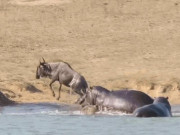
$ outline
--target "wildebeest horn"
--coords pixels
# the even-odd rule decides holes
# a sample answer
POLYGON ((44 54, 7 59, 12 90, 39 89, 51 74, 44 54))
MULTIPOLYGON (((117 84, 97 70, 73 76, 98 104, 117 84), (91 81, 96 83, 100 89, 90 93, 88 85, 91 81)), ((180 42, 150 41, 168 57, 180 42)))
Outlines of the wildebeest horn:
POLYGON ((40 60, 40 65, 44 64, 45 63, 46 63, 43 57, 42 58, 43 62, 42 63, 40 59, 39 62, 40 60))
POLYGON ((42 56, 43 63, 46 63, 43 57, 42 56))
POLYGON ((42 64, 44 63, 40 61, 42 60, 39 60, 41 66, 41 64, 42 64))

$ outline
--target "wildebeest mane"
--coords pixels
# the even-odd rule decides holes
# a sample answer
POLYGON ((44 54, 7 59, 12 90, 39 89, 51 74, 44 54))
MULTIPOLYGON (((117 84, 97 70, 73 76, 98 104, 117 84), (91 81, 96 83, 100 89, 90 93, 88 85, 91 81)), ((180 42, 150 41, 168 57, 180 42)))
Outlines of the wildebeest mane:
POLYGON ((72 69, 73 69, 68 62, 66 62, 60 59, 59 62, 62 62, 66 64, 72 69))

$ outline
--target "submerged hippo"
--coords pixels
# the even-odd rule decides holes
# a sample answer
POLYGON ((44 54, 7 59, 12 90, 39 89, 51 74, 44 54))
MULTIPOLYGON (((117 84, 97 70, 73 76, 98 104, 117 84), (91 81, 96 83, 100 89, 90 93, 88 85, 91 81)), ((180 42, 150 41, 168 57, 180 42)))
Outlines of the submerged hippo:
POLYGON ((84 104, 95 105, 98 107, 98 110, 108 109, 109 110, 117 110, 122 111, 127 113, 131 113, 137 108, 141 107, 145 105, 151 104, 153 103, 153 99, 151 97, 144 93, 140 91, 132 90, 124 90, 110 91, 100 86, 95 86, 88 89, 86 93, 82 99, 81 104, 84 105, 84 104))
POLYGON ((171 111, 171 107, 168 101, 168 98, 160 97, 156 98, 155 97, 153 104, 147 105, 144 106, 137 109, 133 112, 133 115, 137 117, 171 117, 172 115, 171 111))

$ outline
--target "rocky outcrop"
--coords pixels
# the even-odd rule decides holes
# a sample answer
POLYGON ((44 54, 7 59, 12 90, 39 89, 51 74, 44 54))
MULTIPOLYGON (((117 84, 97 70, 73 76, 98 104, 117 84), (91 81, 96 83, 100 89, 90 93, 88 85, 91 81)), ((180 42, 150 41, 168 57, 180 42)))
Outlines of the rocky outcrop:
POLYGON ((9 100, 11 99, 8 99, 0 90, 0 106, 4 106, 14 104, 16 102, 9 100))

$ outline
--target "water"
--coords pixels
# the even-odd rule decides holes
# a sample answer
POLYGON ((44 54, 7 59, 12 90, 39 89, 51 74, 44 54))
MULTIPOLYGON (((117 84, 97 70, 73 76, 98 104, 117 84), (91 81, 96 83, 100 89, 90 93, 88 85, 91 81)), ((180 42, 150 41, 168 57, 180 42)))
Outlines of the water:
POLYGON ((142 135, 150 135, 154 134, 163 135, 179 135, 180 117, 180 106, 173 106, 172 109, 174 117, 170 118, 136 118, 130 115, 126 115, 121 113, 113 112, 107 112, 99 113, 90 116, 84 115, 79 111, 79 107, 75 106, 61 105, 45 103, 40 104, 23 104, 19 105, 0 108, 0 135, 142 135))

